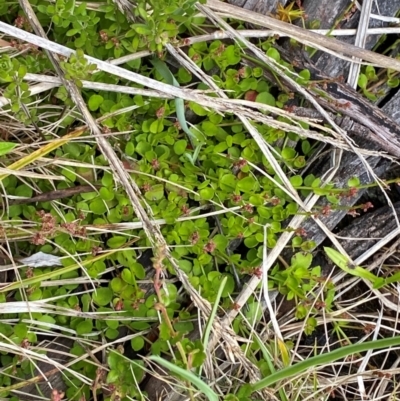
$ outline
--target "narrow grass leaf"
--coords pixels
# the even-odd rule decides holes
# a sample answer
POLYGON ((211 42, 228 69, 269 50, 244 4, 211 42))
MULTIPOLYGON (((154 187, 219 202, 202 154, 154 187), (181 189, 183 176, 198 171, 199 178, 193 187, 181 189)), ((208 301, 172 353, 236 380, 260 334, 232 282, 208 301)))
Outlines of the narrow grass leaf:
POLYGON ((289 367, 287 367, 274 373, 252 385, 252 391, 259 391, 267 387, 269 387, 282 380, 287 380, 294 376, 297 376, 310 368, 314 369, 318 366, 325 365, 329 365, 335 361, 355 354, 371 350, 376 350, 400 345, 400 336, 390 338, 386 338, 378 340, 365 342, 358 344, 349 345, 324 354, 315 356, 304 360, 289 367))
POLYGON ((192 372, 185 370, 174 364, 160 357, 156 356, 152 356, 148 359, 159 364, 168 369, 172 372, 180 376, 191 383, 195 386, 211 401, 217 401, 219 400, 218 396, 210 387, 194 374, 192 372))
POLYGON ((8 142, 0 142, 0 156, 2 156, 8 153, 14 149, 17 145, 16 143, 8 142))
POLYGON ((349 264, 349 260, 343 255, 339 252, 333 249, 328 247, 324 247, 325 252, 329 258, 334 263, 344 271, 349 274, 354 276, 368 280, 374 284, 379 278, 379 277, 365 269, 360 266, 353 267, 349 264))
POLYGON ((225 276, 222 281, 220 286, 210 315, 203 335, 203 344, 204 350, 206 350, 209 339, 210 333, 211 333, 212 325, 218 310, 219 302, 221 298, 224 289, 227 282, 228 277, 226 276, 225 276))
MULTIPOLYGON (((88 129, 86 127, 75 130, 71 133, 66 135, 61 138, 53 140, 48 144, 39 149, 24 157, 7 167, 10 170, 19 170, 32 163, 56 149, 63 145, 67 143, 72 139, 78 137, 88 129)), ((11 173, 4 173, 0 175, 0 181, 4 180, 11 173)))

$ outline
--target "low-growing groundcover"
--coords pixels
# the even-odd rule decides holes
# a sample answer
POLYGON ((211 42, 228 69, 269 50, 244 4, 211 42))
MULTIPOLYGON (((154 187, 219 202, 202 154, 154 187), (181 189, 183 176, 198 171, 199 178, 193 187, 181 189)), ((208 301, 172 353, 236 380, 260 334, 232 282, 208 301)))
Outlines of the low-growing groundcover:
MULTIPOLYGON (((198 373, 205 359, 204 341, 188 337, 196 325, 196 310, 176 278, 171 263, 163 259, 164 277, 157 276, 157 255, 125 191, 71 99, 66 88, 54 82, 55 70, 42 48, 5 36, 0 61, 0 79, 3 95, 0 152, 2 165, 10 169, 0 173, 3 198, 1 230, 4 259, 16 259, 39 252, 60 256, 62 267, 23 267, 0 272, 6 285, 0 289, 1 311, 1 398, 25 399, 13 392, 42 379, 37 361, 48 362, 41 341, 60 336, 73 340, 66 355, 75 357, 63 372, 63 384, 57 384, 50 395, 46 383, 33 390, 53 399, 85 400, 101 396, 107 400, 143 399, 140 384, 146 372, 142 355, 172 356, 176 365, 198 373)), ((228 97, 266 105, 260 116, 267 120, 276 113, 276 123, 250 122, 274 155, 274 161, 303 199, 312 192, 326 197, 332 208, 339 206, 341 198, 351 196, 361 183, 353 179, 346 188, 334 188, 333 183, 321 188, 321 179, 301 172, 319 143, 298 133, 311 127, 302 121, 285 130, 293 122, 281 111, 294 94, 267 79, 262 64, 242 64, 248 58, 239 44, 231 40, 211 39, 188 44, 189 38, 208 31, 211 23, 197 13, 193 1, 139 1, 133 9, 121 9, 121 2, 29 1, 49 40, 77 51, 70 58, 62 57, 61 66, 66 79, 77 85, 87 106, 121 162, 141 192, 143 206, 160 227, 173 258, 206 302, 219 302, 219 314, 239 307, 232 300, 250 276, 261 276, 265 247, 273 248, 282 233, 290 231, 287 220, 299 213, 298 203, 285 188, 283 180, 240 118, 232 111, 224 113, 192 101, 177 101, 162 93, 148 92, 123 78, 98 70, 84 55, 100 60, 117 62, 130 71, 174 86, 210 90, 201 79, 165 53, 166 44, 181 45, 194 64, 209 76, 228 97)), ((281 261, 270 270, 268 285, 296 303, 295 318, 304 323, 304 334, 311 334, 318 324, 320 314, 334 310, 335 286, 321 276, 321 268, 313 263, 313 242, 307 240, 307 233, 298 228, 290 245, 294 254, 289 262, 281 261)), ((265 377, 276 370, 276 366, 290 364, 290 340, 276 351, 273 340, 265 347, 255 341, 250 347, 244 343, 242 350, 265 377)), ((253 294, 232 326, 236 334, 248 339, 251 326, 263 321, 262 302, 253 294)), ((275 38, 256 40, 256 45, 304 86, 311 77, 307 70, 298 72, 273 48, 275 38)), ((11 1, 0 5, 0 20, 30 33, 33 29, 18 3, 11 1)), ((249 399, 252 390, 236 383, 222 395, 229 399, 249 399)), ((309 215, 325 214, 328 209, 315 209, 309 215)), ((55 361, 51 377, 59 373, 55 361)), ((238 21, 230 21, 238 29, 238 21)))

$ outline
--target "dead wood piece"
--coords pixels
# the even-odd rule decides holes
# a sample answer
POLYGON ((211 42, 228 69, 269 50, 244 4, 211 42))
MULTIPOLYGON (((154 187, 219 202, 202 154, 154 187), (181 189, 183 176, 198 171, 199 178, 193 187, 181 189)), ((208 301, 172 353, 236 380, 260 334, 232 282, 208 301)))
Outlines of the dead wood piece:
MULTIPOLYGON (((349 179, 353 177, 358 177, 363 186, 363 184, 371 183, 371 178, 360 160, 351 153, 344 153, 341 165, 333 182, 339 187, 345 187, 349 179)), ((338 206, 343 208, 332 209, 327 215, 320 214, 319 218, 324 225, 331 231, 340 223, 347 214, 347 209, 354 205, 367 190, 363 189, 358 191, 354 196, 342 198, 338 206)), ((317 225, 313 219, 307 218, 301 226, 305 231, 307 240, 314 241, 317 247, 325 240, 326 236, 325 232, 317 225)), ((377 157, 373 158, 371 157, 366 160, 374 170, 374 172, 378 177, 382 177, 391 165, 390 160, 381 160, 377 157)), ((329 157, 324 157, 311 169, 311 173, 325 171, 329 168, 329 157)), ((317 212, 329 204, 323 197, 318 202, 315 208, 317 212)), ((293 254, 292 250, 288 248, 283 251, 282 256, 288 261, 293 254)))
MULTIPOLYGON (((324 1, 320 3, 319 7, 312 7, 310 0, 303 3, 304 8, 309 20, 312 21, 321 21, 321 29, 329 29, 333 27, 345 29, 357 28, 360 14, 359 11, 344 13, 348 8, 349 2, 346 0, 341 0, 333 2, 328 2, 324 1), (342 21, 338 21, 340 16, 344 17, 342 21)), ((349 66, 349 62, 343 59, 339 59, 331 54, 325 53, 320 51, 315 54, 314 59, 319 69, 325 73, 325 75, 333 77, 346 76, 349 66)), ((340 37, 337 39, 344 43, 354 44, 354 36, 350 36, 348 37, 340 37)), ((372 49, 375 39, 375 38, 369 35, 365 48, 368 49, 372 49)))
MULTIPOLYGON (((335 26, 335 22, 344 14, 349 5, 349 0, 323 1, 316 2, 312 0, 303 0, 302 4, 307 22, 317 21, 320 29, 330 29, 335 26)), ((319 51, 314 55, 313 59, 320 70, 323 71, 326 76, 335 77, 342 75, 344 75, 349 64, 348 61, 337 58, 330 54, 319 51)), ((337 28, 357 28, 359 13, 355 14, 347 22, 343 21, 337 28)), ((340 37, 337 39, 345 43, 354 43, 354 37, 340 37)), ((285 49, 290 51, 291 45, 289 41, 285 41, 285 49)), ((302 22, 300 19, 294 22, 296 25, 301 26, 302 22)), ((370 49, 373 47, 365 47, 370 49)))
MULTIPOLYGON (((349 239, 342 239, 341 243, 345 250, 355 258, 359 257, 362 254, 381 239, 397 228, 396 221, 393 217, 393 212, 392 208, 388 206, 384 206, 363 216, 356 219, 347 227, 340 231, 337 235, 349 239)), ((400 202, 394 203, 394 208, 397 215, 400 215, 400 202)))
POLYGON ((323 95, 317 97, 318 103, 327 108, 346 115, 357 121, 367 127, 371 130, 368 139, 377 143, 382 149, 395 156, 400 158, 400 126, 377 107, 363 97, 357 92, 349 86, 336 82, 331 81, 323 84, 320 88, 318 84, 318 90, 325 91, 323 95))
MULTIPOLYGON (((337 237, 346 238, 340 240, 341 244, 351 259, 355 260, 381 239, 397 228, 396 222, 393 218, 393 211, 389 206, 385 206, 370 212, 356 219, 347 227, 337 233, 337 237)), ((292 314, 288 314, 296 307, 296 302, 292 300, 288 301, 283 295, 278 295, 276 302, 280 306, 277 309, 277 318, 286 320, 292 314)), ((327 276, 332 274, 332 269, 339 271, 340 269, 332 264, 326 257, 323 252, 317 252, 313 259, 313 264, 322 266, 322 274, 327 276)), ((397 214, 400 215, 400 202, 394 203, 394 208, 397 214)), ((269 320, 268 315, 264 319, 269 320)))
MULTIPOLYGON (((277 46, 280 53, 287 60, 294 60, 297 70, 307 69, 311 72, 312 80, 307 90, 323 108, 339 114, 348 116, 352 120, 370 129, 364 132, 368 139, 378 144, 381 149, 396 157, 400 157, 400 126, 394 119, 347 84, 345 84, 326 76, 308 57, 306 53, 302 52, 298 49, 293 49, 289 51, 281 47, 277 46)), ((351 131, 351 125, 345 129, 351 131)), ((271 82, 275 82, 273 78, 271 82)))
POLYGON ((94 192, 102 186, 96 185, 91 186, 87 185, 81 185, 74 187, 58 190, 50 191, 45 193, 39 194, 31 198, 21 199, 17 199, 9 201, 8 204, 9 206, 13 205, 17 205, 33 203, 40 202, 47 202, 61 199, 73 196, 79 194, 83 193, 94 192))
POLYGON ((262 16, 252 11, 244 10, 226 3, 223 3, 218 0, 208 0, 206 5, 214 11, 226 13, 230 14, 232 17, 244 20, 270 29, 279 31, 284 33, 301 43, 317 45, 340 55, 342 54, 348 57, 355 57, 378 65, 384 68, 389 68, 397 71, 400 70, 400 61, 350 44, 345 44, 331 37, 324 36, 308 30, 304 29, 298 27, 268 16, 262 16))
POLYGON ((275 13, 278 3, 283 4, 287 2, 284 0, 229 0, 228 3, 242 8, 248 10, 256 12, 260 14, 264 14, 275 13))
MULTIPOLYGON (((309 22, 314 21, 319 21, 319 29, 329 29, 333 27, 338 19, 343 15, 348 8, 349 4, 349 0, 324 1, 316 2, 312 0, 302 0, 302 6, 304 10, 305 20, 309 22)), ((301 25, 301 21, 297 20, 295 25, 301 25)), ((343 22, 337 28, 344 28, 343 22)), ((352 27, 356 26, 357 21, 355 21, 352 27)), ((351 27, 346 26, 347 29, 351 27)))
MULTIPOLYGON (((50 363, 38 361, 36 363, 43 375, 41 374, 38 369, 34 369, 34 375, 29 380, 34 382, 12 392, 19 397, 20 401, 33 401, 38 400, 42 393, 46 398, 50 399, 51 393, 53 389, 57 390, 61 392, 65 392, 67 387, 63 379, 63 375, 60 370, 50 363), (43 374, 47 379, 47 381, 44 379, 43 374)), ((50 342, 46 341, 44 347, 50 350, 46 353, 47 357, 61 364, 65 364, 68 359, 69 353, 74 341, 65 338, 59 337, 50 342)))
MULTIPOLYGON (((354 154, 346 152, 343 157, 340 168, 337 173, 334 182, 339 187, 345 187, 349 179, 353 177, 358 177, 361 183, 371 183, 371 178, 359 158, 354 154)), ((325 234, 312 219, 308 219, 301 225, 307 234, 307 239, 315 241, 317 246, 326 238, 325 234)), ((375 157, 368 157, 366 160, 371 166, 378 177, 383 177, 386 172, 390 170, 392 164, 389 160, 385 160, 375 157)), ((391 115, 394 120, 400 122, 400 96, 399 92, 384 106, 383 110, 386 114, 391 115)), ((347 212, 342 210, 334 210, 327 216, 321 216, 321 219, 331 231, 340 222, 347 212)), ((312 168, 309 172, 314 173, 319 176, 329 169, 330 163, 329 155, 321 158, 312 168)), ((354 205, 360 197, 366 191, 361 189, 354 197, 343 200, 344 204, 348 206, 354 205)), ((359 144, 372 150, 378 147, 375 143, 371 143, 366 140, 364 142, 359 144)), ((323 207, 326 203, 322 198, 317 205, 323 207)), ((349 120, 344 118, 343 122, 349 124, 349 120)), ((290 258, 290 253, 285 253, 285 257, 290 258)), ((346 129, 346 125, 342 128, 346 129)))
MULTIPOLYGON (((360 12, 355 8, 350 9, 346 14, 345 11, 348 7, 350 2, 347 0, 325 1, 316 2, 315 0, 304 0, 302 4, 307 17, 306 22, 319 21, 321 29, 329 29, 336 26, 334 24, 341 15, 342 19, 336 27, 338 29, 349 29, 358 27, 360 12)), ((327 53, 317 52, 314 57, 316 61, 316 66, 328 76, 335 77, 346 75, 349 67, 349 62, 327 53)), ((400 0, 387 1, 385 0, 379 0, 373 3, 372 9, 372 13, 387 16, 395 16, 400 7, 400 0)), ((380 38, 380 35, 368 35, 366 39, 365 49, 372 49, 377 43, 380 38)), ((380 28, 388 26, 387 22, 371 18, 369 22, 369 28, 380 28)), ((337 38, 342 42, 350 45, 354 43, 354 36, 337 38)))

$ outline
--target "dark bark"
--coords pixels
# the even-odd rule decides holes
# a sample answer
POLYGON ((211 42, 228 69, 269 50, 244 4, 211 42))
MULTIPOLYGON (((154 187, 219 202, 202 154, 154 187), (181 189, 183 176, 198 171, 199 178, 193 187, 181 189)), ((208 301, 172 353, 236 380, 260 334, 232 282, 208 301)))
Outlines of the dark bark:
POLYGON ((261 14, 265 14, 270 13, 275 14, 277 7, 279 3, 283 5, 287 3, 287 0, 229 0, 228 2, 233 5, 235 5, 239 7, 257 12, 261 14))
MULTIPOLYGON (((40 392, 49 400, 53 389, 61 392, 65 392, 67 387, 63 379, 63 375, 61 371, 55 368, 53 364, 40 361, 35 362, 39 370, 35 368, 33 376, 27 380, 35 380, 35 383, 29 384, 12 392, 18 396, 21 401, 32 401, 41 399, 40 392)), ((49 350, 46 354, 48 358, 61 364, 63 364, 69 359, 68 356, 74 341, 60 337, 50 341, 46 341, 39 346, 39 348, 46 348, 49 350)))

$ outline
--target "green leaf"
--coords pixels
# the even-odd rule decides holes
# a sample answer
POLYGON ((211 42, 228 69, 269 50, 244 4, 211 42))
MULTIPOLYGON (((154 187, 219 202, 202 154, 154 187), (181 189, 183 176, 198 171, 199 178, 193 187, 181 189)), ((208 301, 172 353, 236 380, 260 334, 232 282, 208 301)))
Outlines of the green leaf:
POLYGON ((344 271, 349 274, 357 277, 365 279, 369 281, 373 284, 379 279, 377 276, 365 269, 359 266, 354 266, 356 267, 351 266, 350 262, 347 257, 346 257, 339 252, 334 249, 328 247, 324 247, 324 250, 329 259, 344 271))
POLYGON ((200 197, 204 200, 211 200, 214 196, 214 189, 209 187, 207 188, 202 189, 199 191, 200 197))
POLYGON ((340 203, 340 198, 336 195, 326 195, 326 198, 328 202, 333 204, 335 205, 340 203))
POLYGON ((223 54, 226 58, 228 65, 235 65, 239 63, 241 59, 240 54, 240 49, 239 47, 234 45, 229 45, 231 46, 227 46, 227 47, 223 53, 223 54))
POLYGON ((147 200, 154 201, 161 200, 164 196, 164 185, 162 184, 155 184, 157 185, 153 185, 150 190, 145 193, 145 196, 147 200))
POLYGON ((304 254, 299 252, 294 255, 291 260, 291 265, 292 267, 297 269, 301 268, 303 269, 307 269, 311 266, 312 260, 312 254, 310 253, 304 254))
POLYGON ((190 260, 178 259, 178 263, 181 270, 182 270, 187 274, 191 272, 193 267, 192 262, 188 261, 190 260))
POLYGON ((111 301, 113 296, 113 293, 111 289, 107 287, 99 287, 92 295, 93 302, 100 306, 104 306, 108 305, 111 301))
POLYGON ((6 142, 0 142, 0 156, 2 156, 8 153, 14 149, 17 145, 16 143, 6 142))
POLYGON ((115 193, 114 191, 108 188, 104 187, 102 187, 101 189, 100 187, 99 193, 102 200, 106 201, 110 201, 114 199, 115 193))
POLYGON ((118 338, 120 334, 118 330, 116 329, 108 328, 105 333, 105 335, 108 339, 113 340, 117 339, 118 338))
POLYGON ((219 396, 202 380, 190 371, 183 369, 176 365, 158 356, 151 356, 149 359, 155 362, 168 369, 172 372, 182 377, 186 380, 190 382, 194 385, 211 401, 219 401, 219 396))
POLYGON ((280 58, 280 53, 274 47, 270 47, 267 51, 267 55, 276 61, 279 62, 280 58))
POLYGON ((311 76, 310 71, 307 69, 303 69, 303 70, 299 72, 299 76, 305 81, 309 81, 311 76))
POLYGON ((365 89, 363 89, 363 93, 365 97, 366 97, 370 100, 372 101, 376 101, 378 99, 376 95, 369 91, 365 89))
POLYGON ((98 198, 98 199, 93 200, 90 204, 90 210, 95 214, 100 215, 104 214, 107 210, 106 206, 103 200, 98 198))
POLYGON ((256 183, 257 185, 256 179, 251 176, 250 176, 242 178, 239 182, 238 180, 236 189, 246 193, 250 192, 254 192, 256 189, 256 183))
POLYGON ((69 181, 74 182, 76 179, 76 174, 72 171, 69 169, 62 169, 61 172, 62 175, 66 177, 69 181))
POLYGON ((111 370, 107 375, 106 382, 109 383, 107 384, 116 382, 119 378, 119 374, 118 370, 111 370))
POLYGON ((41 322, 49 323, 54 325, 55 323, 56 325, 56 321, 52 316, 46 315, 44 315, 37 319, 37 320, 41 322))
POLYGON ((117 320, 107 320, 106 323, 109 328, 114 329, 118 329, 119 325, 119 321, 117 320))
POLYGON ((360 72, 358 82, 358 86, 363 89, 365 89, 368 83, 368 79, 366 75, 361 73, 360 72))
POLYGON ((253 302, 249 304, 248 303, 248 308, 246 308, 245 313, 245 315, 248 321, 252 324, 259 321, 262 317, 263 311, 262 307, 259 302, 253 302))
POLYGON ((299 156, 297 157, 296 157, 293 163, 295 168, 301 168, 305 166, 306 164, 306 160, 304 156, 299 156))
POLYGON ((93 321, 88 319, 79 323, 76 328, 76 331, 78 335, 82 335, 91 333, 93 329, 93 321))
POLYGON ((107 172, 105 172, 101 180, 101 182, 104 187, 110 187, 112 186, 114 182, 113 175, 107 172))
POLYGON ((228 245, 229 240, 228 239, 225 235, 217 234, 213 237, 213 241, 218 249, 222 252, 226 252, 225 251, 228 245))
POLYGON ((127 156, 133 156, 135 150, 135 146, 134 146, 133 142, 128 142, 125 147, 125 152, 127 156))
POLYGON ((127 239, 127 237, 123 236, 115 236, 113 237, 108 239, 107 242, 108 247, 114 249, 120 248, 126 243, 127 239))
POLYGON ((162 121, 163 120, 156 120, 152 122, 150 126, 150 132, 155 134, 158 133, 162 132, 164 129, 164 125, 162 121))
POLYGON ((185 84, 190 82, 192 78, 192 77, 191 73, 187 71, 187 70, 183 68, 179 68, 178 73, 179 82, 182 84, 185 84))
POLYGON ((66 32, 66 36, 73 36, 81 31, 78 29, 71 29, 66 32))
POLYGON ((100 95, 95 94, 90 97, 88 102, 88 106, 91 111, 96 111, 100 106, 104 100, 104 98, 100 95))
MULTIPOLYGON (((311 187, 316 188, 318 188, 319 187, 321 183, 321 179, 319 178, 314 179, 312 182, 311 181, 311 187)), ((310 184, 306 184, 306 185, 310 185, 310 184)))
POLYGON ((8 324, 0 323, 0 333, 7 337, 10 337, 13 331, 12 327, 8 324))
POLYGON ((190 333, 194 328, 194 326, 192 322, 188 321, 180 321, 176 323, 173 326, 175 330, 181 333, 190 333))
POLYGON ((298 175, 297 175, 290 177, 290 179, 289 180, 293 186, 294 187, 300 187, 302 185, 303 181, 303 180, 302 176, 298 175))
POLYGON ((253 248, 257 246, 258 246, 259 242, 256 238, 256 236, 251 236, 246 238, 245 237, 244 244, 247 248, 253 248))
POLYGON ((375 79, 376 77, 376 73, 375 68, 371 65, 367 65, 365 71, 365 73, 368 79, 375 79))
POLYGON ((150 29, 144 24, 133 24, 135 25, 131 25, 131 26, 138 34, 143 35, 148 35, 152 33, 150 29))
POLYGON ((303 140, 301 144, 302 150, 302 151, 305 155, 309 155, 307 154, 309 153, 311 149, 311 145, 309 141, 308 140, 304 140, 304 142, 303 140))
POLYGON ((206 116, 208 113, 208 111, 201 106, 196 103, 190 101, 189 106, 193 112, 199 116, 206 116))
POLYGON ((282 151, 282 155, 283 159, 288 160, 292 160, 296 155, 296 150, 290 147, 285 147, 282 151))
POLYGON ((19 323, 21 324, 16 324, 14 327, 14 334, 20 338, 21 339, 22 339, 26 338, 28 331, 27 325, 25 324, 19 323))
POLYGON ((133 350, 136 351, 136 352, 141 350, 144 346, 144 340, 142 336, 140 336, 131 339, 131 345, 133 350))
POLYGON ((174 151, 177 155, 181 155, 186 151, 187 145, 188 144, 187 141, 182 139, 183 140, 178 140, 174 145, 174 151))
POLYGON ((262 92, 258 94, 256 98, 256 102, 262 103, 273 107, 277 104, 276 103, 274 96, 268 92, 262 92))
POLYGON ((137 262, 131 262, 129 266, 131 270, 131 271, 135 276, 137 278, 141 280, 142 280, 145 278, 146 274, 146 272, 144 268, 141 263, 137 262))
POLYGON ((353 355, 359 354, 363 352, 371 350, 375 351, 379 349, 383 349, 393 347, 400 345, 400 336, 393 337, 349 345, 315 356, 307 358, 304 360, 279 370, 273 373, 253 384, 251 386, 253 392, 258 391, 271 386, 283 380, 287 381, 296 376, 298 377, 311 368, 313 371, 317 370, 317 366, 328 366, 340 359, 353 355))
POLYGON ((111 285, 112 290, 117 293, 121 292, 125 284, 124 283, 121 278, 117 277, 114 277, 111 281, 110 285, 111 285))
POLYGON ((358 187, 360 185, 360 181, 358 177, 353 177, 349 179, 347 183, 348 187, 358 187))
POLYGON ((206 57, 203 61, 204 70, 209 71, 213 68, 215 64, 214 60, 210 57, 206 57))
MULTIPOLYGON (((24 78, 27 72, 27 67, 25 65, 21 64, 18 68, 18 77, 20 78, 24 78)), ((26 83, 21 83, 21 89, 26 90, 28 90, 29 86, 26 89, 26 83)))
POLYGON ((33 192, 32 188, 27 185, 23 184, 17 187, 15 191, 15 195, 18 196, 24 197, 31 198, 33 194, 33 192))
POLYGON ((132 273, 129 269, 123 269, 122 273, 121 274, 121 278, 128 284, 134 285, 136 282, 136 281, 132 273))
POLYGON ((228 147, 228 146, 226 142, 222 142, 218 143, 218 144, 214 146, 213 152, 216 153, 221 153, 225 151, 228 147))
POLYGON ((220 178, 219 183, 220 188, 225 191, 231 191, 235 189, 236 188, 237 178, 232 174, 225 174, 220 178))
POLYGON ((136 152, 142 156, 144 156, 146 152, 152 150, 152 148, 150 144, 146 142, 142 141, 141 141, 137 144, 136 148, 136 152))
POLYGON ((400 83, 400 79, 396 77, 395 78, 391 78, 387 81, 387 85, 392 88, 394 88, 398 87, 400 83))

